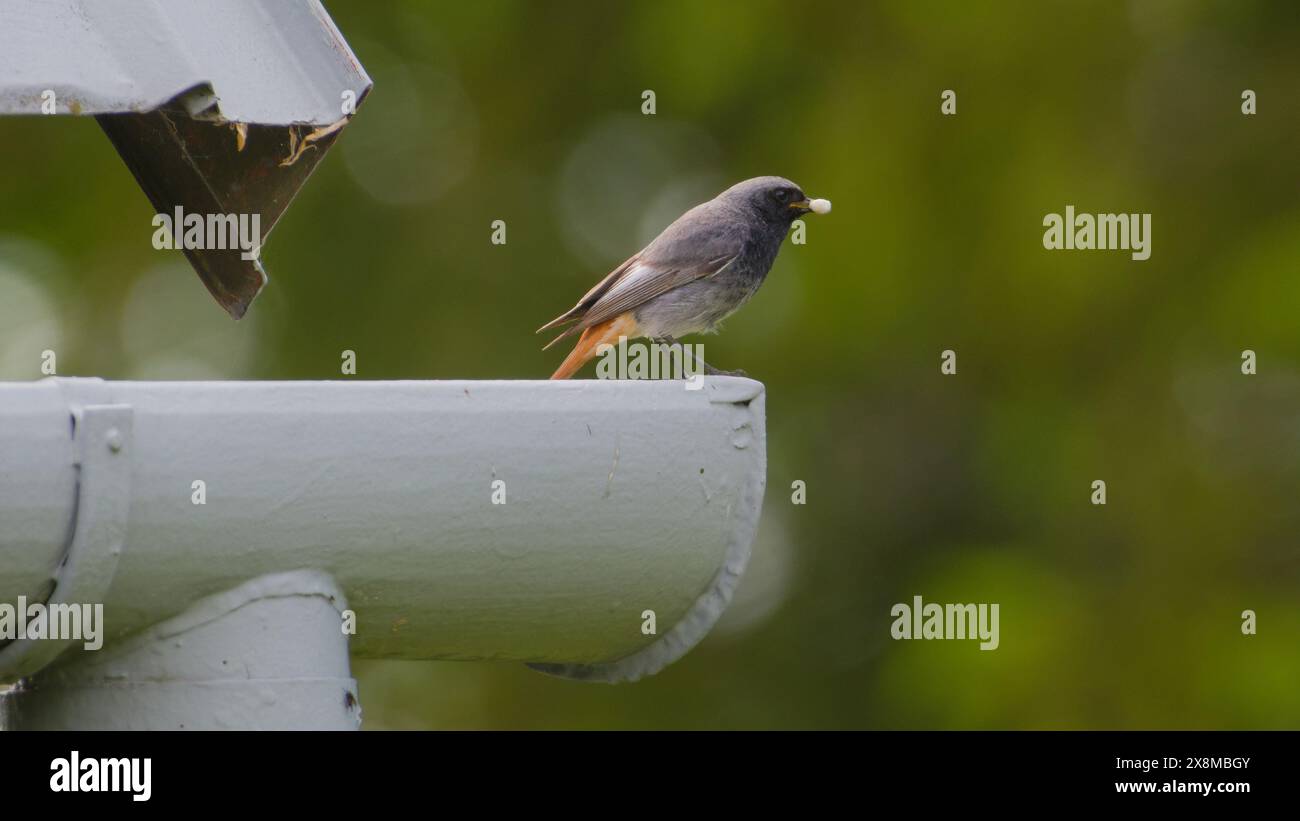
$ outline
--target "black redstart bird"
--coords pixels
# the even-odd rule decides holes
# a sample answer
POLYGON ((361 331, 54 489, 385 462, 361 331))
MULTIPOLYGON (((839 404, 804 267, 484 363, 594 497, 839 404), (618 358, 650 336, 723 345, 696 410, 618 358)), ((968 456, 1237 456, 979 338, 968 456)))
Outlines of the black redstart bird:
MULTIPOLYGON (((743 181, 682 215, 641 251, 613 270, 570 310, 539 329, 538 333, 570 322, 574 323, 545 347, 581 331, 579 341, 551 378, 567 379, 595 356, 601 344, 642 337, 670 345, 686 334, 714 332, 720 322, 744 304, 762 284, 793 221, 806 212, 829 213, 832 203, 823 199, 809 199, 796 184, 782 177, 768 176, 743 181)), ((709 373, 721 373, 702 363, 709 373)))

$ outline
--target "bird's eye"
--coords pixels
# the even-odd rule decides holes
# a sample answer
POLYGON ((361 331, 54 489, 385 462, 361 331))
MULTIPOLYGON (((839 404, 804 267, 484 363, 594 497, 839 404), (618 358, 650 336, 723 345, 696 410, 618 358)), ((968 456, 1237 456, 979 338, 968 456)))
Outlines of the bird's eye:
POLYGON ((774 191, 773 196, 778 203, 783 203, 787 201, 789 197, 789 191, 786 189, 778 189, 774 191))

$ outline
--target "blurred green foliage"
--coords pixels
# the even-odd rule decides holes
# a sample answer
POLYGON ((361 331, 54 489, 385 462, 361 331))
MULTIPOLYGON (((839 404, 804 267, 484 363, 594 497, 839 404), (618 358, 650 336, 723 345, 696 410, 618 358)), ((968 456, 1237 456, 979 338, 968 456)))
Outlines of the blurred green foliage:
POLYGON ((809 219, 807 245, 786 245, 763 291, 706 346, 718 366, 745 369, 768 385, 769 487, 753 570, 720 631, 657 678, 610 688, 551 680, 515 664, 357 662, 367 727, 969 728, 1300 727, 1300 208, 1297 204, 1300 64, 1298 5, 1288 2, 785 3, 781 2, 331 2, 326 5, 376 83, 373 93, 277 227, 263 254, 272 282, 240 324, 223 315, 178 253, 151 249, 150 206, 92 119, 8 118, 0 133, 0 379, 38 379, 39 351, 58 344, 60 373, 120 378, 333 379, 342 349, 357 350, 361 378, 542 378, 561 358, 532 333, 685 208, 751 175, 782 174, 835 204, 833 215, 809 219), (1001 649, 981 653, 972 642, 890 641, 890 605, 920 594, 928 601, 1001 603, 1001 649), (1045 252, 1041 220, 1070 203, 1085 212, 1152 212, 1152 259, 1135 263, 1126 252, 1045 252), (939 375, 941 350, 958 352, 958 375, 939 375), (940 91, 957 91, 957 116, 940 116, 940 91), (1108 481, 1108 505, 1089 504, 1093 479, 1108 481), (492 220, 507 220, 508 245, 489 244, 492 220), (1257 611, 1259 635, 1241 635, 1240 612, 1257 611), (1240 374, 1244 348, 1258 352, 1259 375, 1240 374), (808 505, 789 504, 793 480, 807 481, 808 505), (1257 91, 1259 114, 1241 115, 1244 88, 1257 91), (656 92, 656 115, 639 113, 644 89, 656 92))

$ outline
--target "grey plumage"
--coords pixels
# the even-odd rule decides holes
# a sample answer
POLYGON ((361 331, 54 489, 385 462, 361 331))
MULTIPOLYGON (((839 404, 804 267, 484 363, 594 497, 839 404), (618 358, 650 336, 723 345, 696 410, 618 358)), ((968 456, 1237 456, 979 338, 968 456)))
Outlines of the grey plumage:
POLYGON ((733 186, 711 200, 688 210, 648 245, 591 289, 572 309, 538 330, 544 331, 570 322, 574 323, 546 347, 566 337, 631 312, 640 335, 654 339, 678 337, 693 333, 710 332, 752 297, 767 276, 793 220, 813 209, 800 187, 785 178, 770 176, 750 179, 733 186))

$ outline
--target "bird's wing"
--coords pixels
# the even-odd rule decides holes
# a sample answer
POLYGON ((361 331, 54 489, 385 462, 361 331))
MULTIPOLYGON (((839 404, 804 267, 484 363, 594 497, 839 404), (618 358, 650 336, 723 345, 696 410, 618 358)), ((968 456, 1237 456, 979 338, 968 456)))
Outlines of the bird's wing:
POLYGON ((738 253, 710 258, 695 264, 668 266, 654 265, 635 257, 613 272, 594 288, 569 312, 540 329, 545 330, 568 321, 577 321, 543 348, 545 349, 568 336, 614 318, 686 283, 719 273, 738 258, 738 253))
POLYGON ((670 266, 656 265, 640 261, 635 264, 597 300, 579 321, 579 326, 587 327, 601 323, 642 305, 658 296, 692 281, 715 275, 727 267, 738 257, 737 253, 713 257, 689 264, 670 266))
POLYGON ((540 333, 565 323, 579 319, 594 305, 596 301, 618 281, 638 260, 639 254, 630 258, 611 272, 583 296, 572 309, 557 317, 538 329, 535 333, 540 333))
POLYGON ((715 275, 728 266, 741 254, 747 233, 738 229, 735 220, 717 213, 717 206, 711 201, 690 210, 671 225, 643 250, 619 266, 588 292, 572 309, 541 328, 539 332, 570 322, 576 323, 549 344, 638 307, 664 293, 694 280, 715 275))

